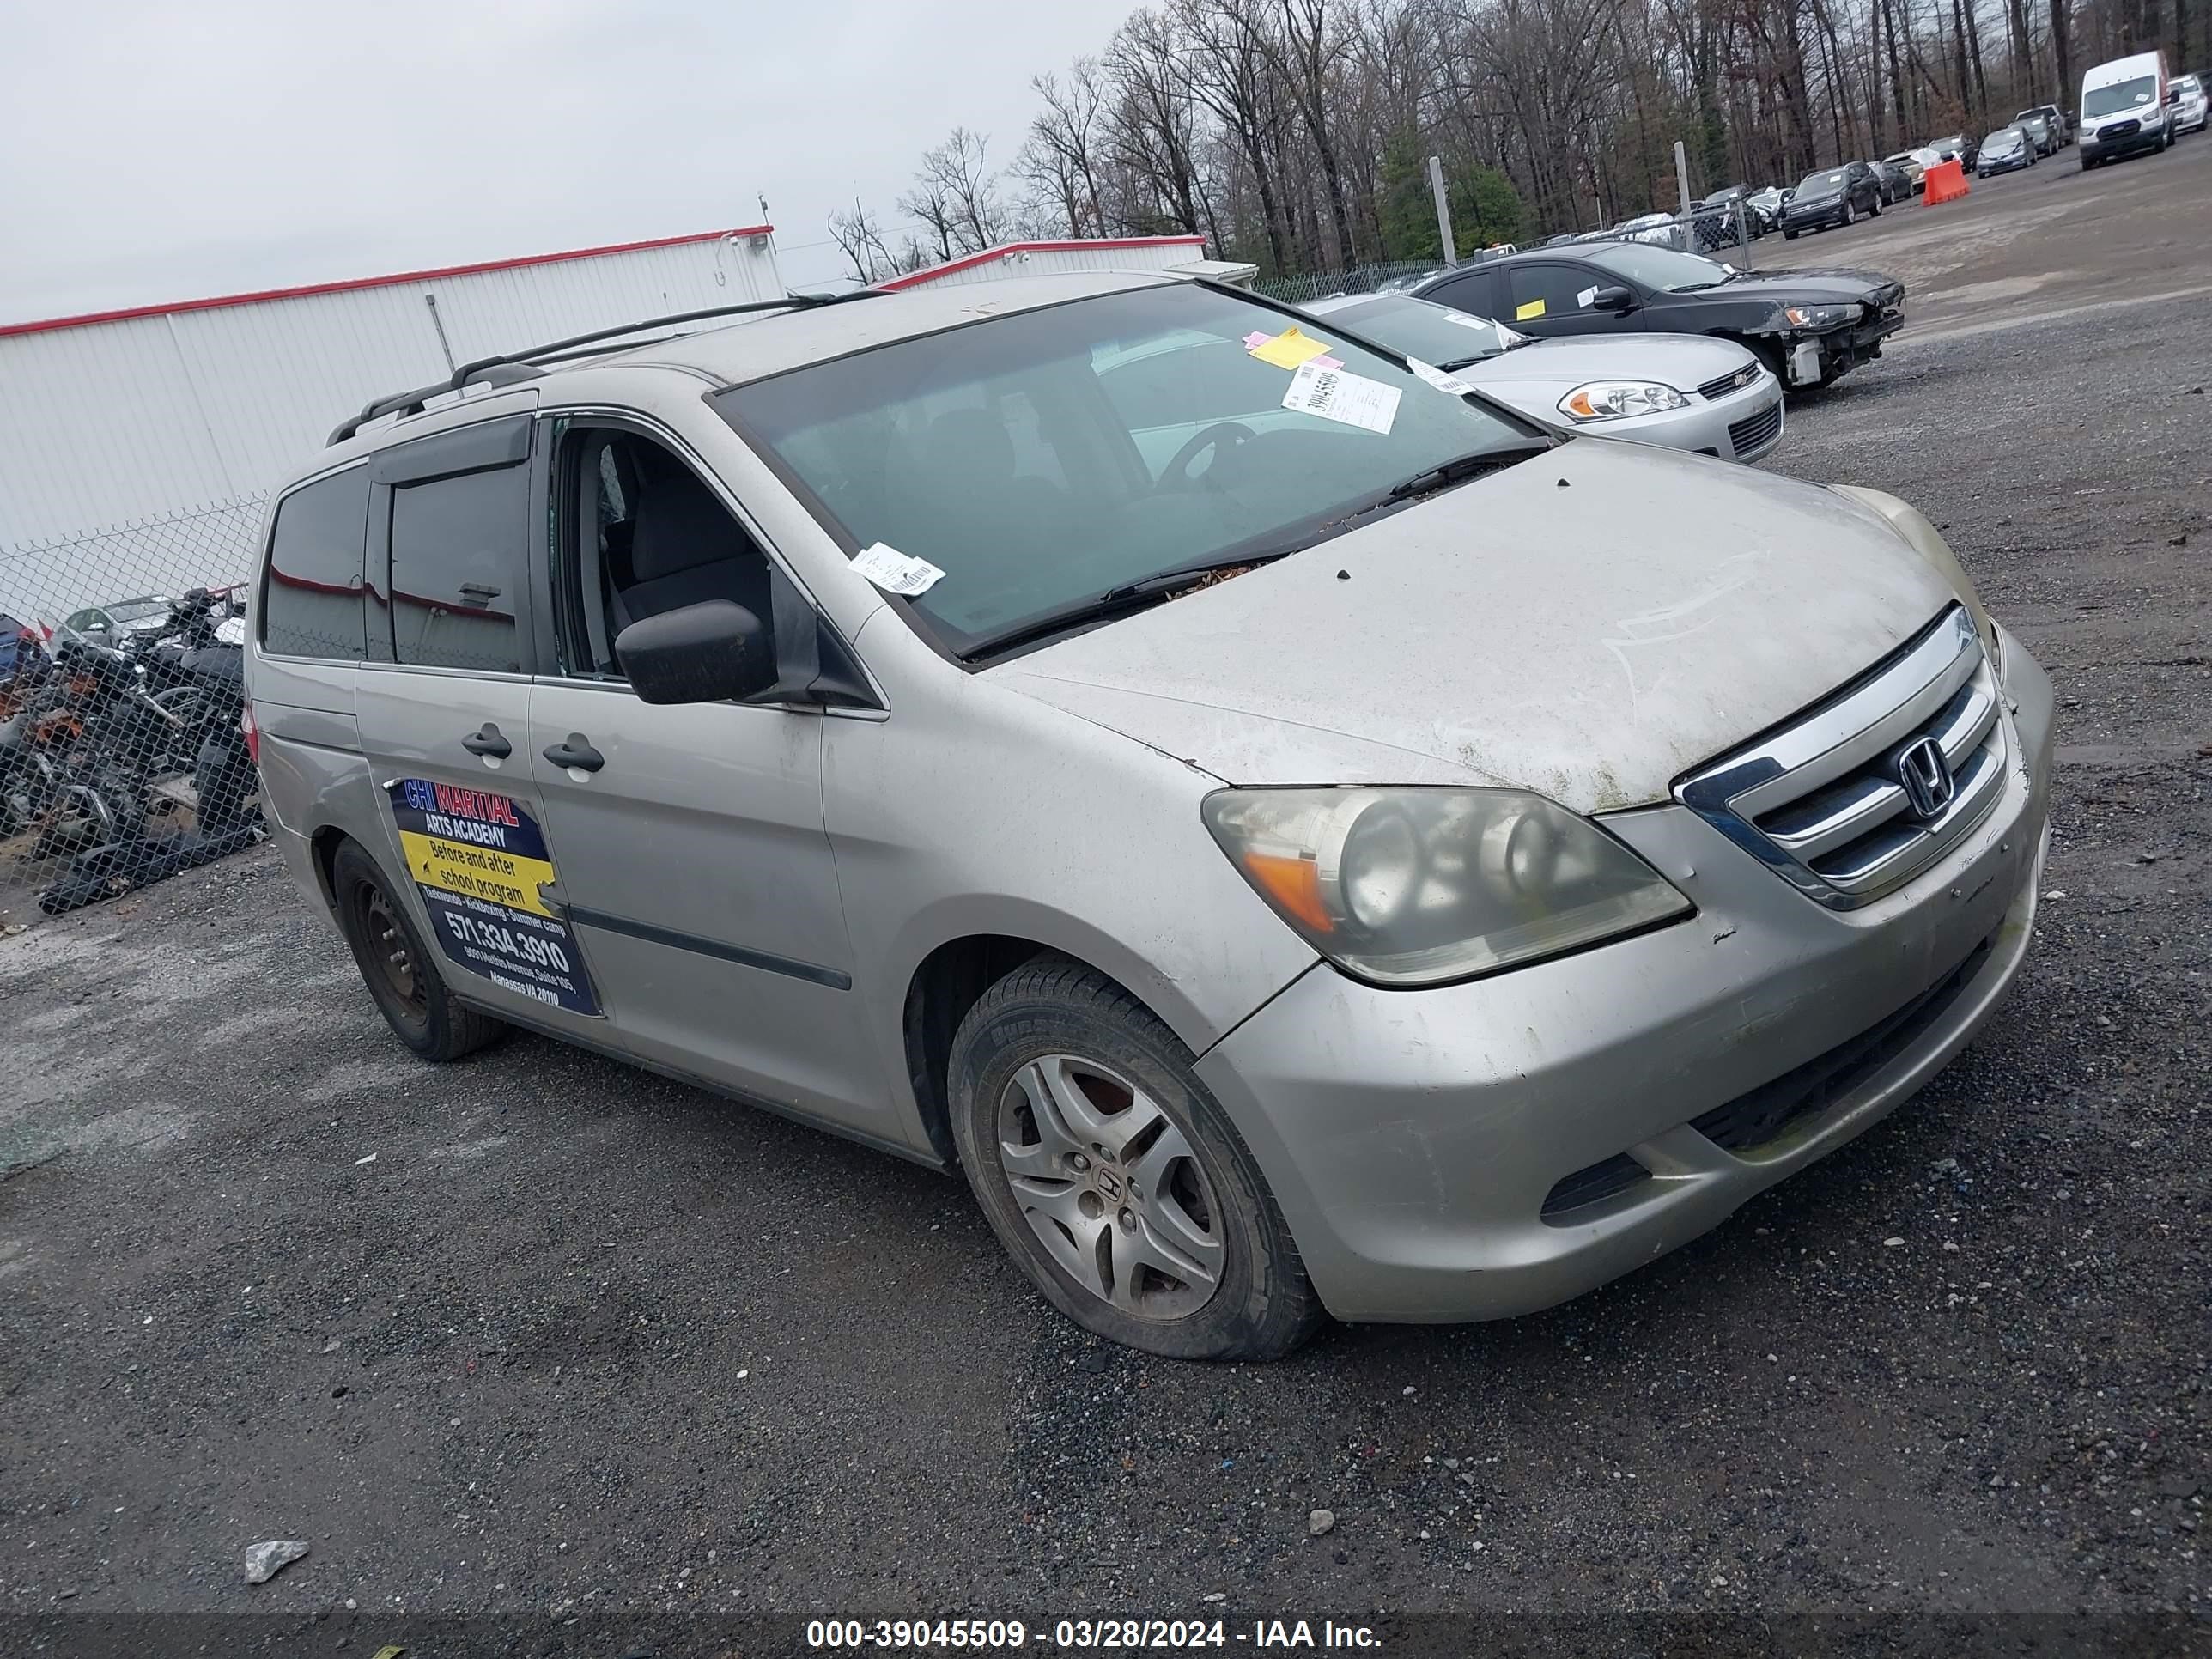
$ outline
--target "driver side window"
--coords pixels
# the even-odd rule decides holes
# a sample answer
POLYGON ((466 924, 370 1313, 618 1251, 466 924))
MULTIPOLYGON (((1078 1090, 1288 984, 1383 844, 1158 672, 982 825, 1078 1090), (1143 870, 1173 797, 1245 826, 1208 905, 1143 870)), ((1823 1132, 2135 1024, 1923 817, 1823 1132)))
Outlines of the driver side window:
POLYGON ((764 627, 773 629, 769 560, 702 477, 664 446, 641 435, 616 428, 584 427, 569 431, 563 450, 562 565, 557 589, 562 605, 562 663, 569 674, 584 678, 623 679, 613 641, 629 623, 708 599, 728 599, 750 611, 764 627))
POLYGON ((1579 296, 1603 284, 1579 268, 1560 264, 1509 265, 1510 309, 1505 319, 1517 324, 1543 321, 1589 310, 1589 307, 1579 296))

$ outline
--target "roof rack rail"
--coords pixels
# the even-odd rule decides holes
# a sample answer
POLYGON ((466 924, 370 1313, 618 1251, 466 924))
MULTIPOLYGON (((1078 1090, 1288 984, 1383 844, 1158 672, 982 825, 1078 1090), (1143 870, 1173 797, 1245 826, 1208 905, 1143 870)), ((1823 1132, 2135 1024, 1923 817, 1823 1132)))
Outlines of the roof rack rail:
POLYGON ((461 391, 471 384, 508 385, 535 379, 544 373, 546 365, 612 353, 683 337, 671 334, 656 341, 615 343, 646 330, 720 317, 783 309, 808 309, 882 295, 885 290, 867 287, 840 294, 789 295, 781 299, 755 301, 651 318, 540 344, 517 352, 486 357, 460 365, 447 380, 374 398, 331 432, 325 444, 332 447, 354 436, 365 423, 386 416, 421 413, 429 398, 461 391))

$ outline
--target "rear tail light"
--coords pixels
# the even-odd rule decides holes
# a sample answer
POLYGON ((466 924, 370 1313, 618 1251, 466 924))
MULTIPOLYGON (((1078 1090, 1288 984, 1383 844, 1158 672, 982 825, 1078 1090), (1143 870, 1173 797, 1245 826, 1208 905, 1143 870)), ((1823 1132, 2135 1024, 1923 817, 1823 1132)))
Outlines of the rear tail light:
POLYGON ((240 715, 240 726, 251 759, 258 767, 259 757, 260 736, 251 704, 246 705, 240 715))

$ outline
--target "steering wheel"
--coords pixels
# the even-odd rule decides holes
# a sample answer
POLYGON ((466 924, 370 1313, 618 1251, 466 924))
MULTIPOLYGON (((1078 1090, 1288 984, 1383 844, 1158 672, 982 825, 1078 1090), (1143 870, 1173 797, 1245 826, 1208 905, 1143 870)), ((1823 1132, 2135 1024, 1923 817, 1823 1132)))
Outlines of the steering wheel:
POLYGON ((1237 421, 1222 421, 1205 428, 1185 442, 1167 464, 1155 486, 1156 490, 1190 489, 1194 480, 1188 468, 1202 453, 1218 448, 1225 442, 1240 445, 1257 435, 1253 428, 1237 421))

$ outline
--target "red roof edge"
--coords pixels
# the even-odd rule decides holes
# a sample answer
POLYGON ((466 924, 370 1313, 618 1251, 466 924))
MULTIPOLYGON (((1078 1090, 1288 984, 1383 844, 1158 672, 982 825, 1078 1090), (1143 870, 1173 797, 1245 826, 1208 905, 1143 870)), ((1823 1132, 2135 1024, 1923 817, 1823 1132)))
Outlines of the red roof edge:
POLYGON ((125 320, 441 279, 685 245, 773 234, 773 225, 762 224, 459 265, 113 310, 0 325, 0 337, 23 335, 125 320))
POLYGON ((877 288, 893 291, 1021 252, 1108 250, 1170 246, 1204 246, 1204 237, 1198 235, 1019 241, 1000 246, 879 283, 877 288))

